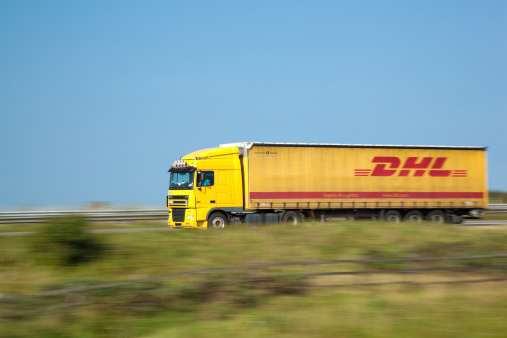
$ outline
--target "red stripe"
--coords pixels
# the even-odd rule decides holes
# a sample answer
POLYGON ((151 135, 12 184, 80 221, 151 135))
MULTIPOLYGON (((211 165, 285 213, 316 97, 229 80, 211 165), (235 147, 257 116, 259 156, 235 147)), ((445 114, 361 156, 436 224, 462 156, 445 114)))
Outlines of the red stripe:
POLYGON ((355 198, 372 199, 390 198, 399 199, 403 198, 416 199, 442 199, 465 198, 483 198, 483 192, 250 192, 250 199, 351 199, 355 198))

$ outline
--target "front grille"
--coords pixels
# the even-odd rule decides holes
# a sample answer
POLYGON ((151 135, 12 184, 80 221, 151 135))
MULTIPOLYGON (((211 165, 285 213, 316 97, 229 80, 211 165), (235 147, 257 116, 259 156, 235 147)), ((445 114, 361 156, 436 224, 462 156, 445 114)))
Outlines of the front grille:
POLYGON ((173 222, 183 222, 185 219, 185 211, 186 209, 179 208, 177 209, 171 209, 172 211, 172 216, 173 222))
POLYGON ((181 200, 182 201, 174 200, 170 200, 169 203, 171 205, 178 205, 185 206, 187 205, 187 201, 181 200))
POLYGON ((171 195, 170 194, 169 199, 173 200, 171 199, 177 199, 188 200, 189 196, 187 195, 171 195))
POLYGON ((170 195, 169 198, 169 205, 172 206, 184 206, 184 207, 188 206, 188 202, 189 196, 187 195, 170 195))

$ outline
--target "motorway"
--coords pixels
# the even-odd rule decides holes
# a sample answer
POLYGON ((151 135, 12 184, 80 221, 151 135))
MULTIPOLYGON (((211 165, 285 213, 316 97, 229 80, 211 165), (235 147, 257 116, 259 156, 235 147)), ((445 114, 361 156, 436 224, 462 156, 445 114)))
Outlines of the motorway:
MULTIPOLYGON (((43 222, 50 218, 61 216, 65 216, 80 215, 93 222, 121 222, 144 221, 155 221, 167 219, 168 213, 168 208, 158 209, 151 209, 123 210, 85 210, 63 211, 8 211, 0 212, 0 224, 7 224, 11 225, 16 224, 39 223, 43 222)), ((487 213, 498 214, 507 214, 507 204, 489 204, 487 213)))

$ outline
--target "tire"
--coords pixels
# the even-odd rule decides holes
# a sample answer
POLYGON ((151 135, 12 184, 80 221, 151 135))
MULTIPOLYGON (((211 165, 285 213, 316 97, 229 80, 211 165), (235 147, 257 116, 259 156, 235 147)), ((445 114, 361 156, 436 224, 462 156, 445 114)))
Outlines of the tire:
POLYGON ((299 213, 294 211, 288 211, 284 213, 282 217, 282 223, 286 223, 296 225, 302 222, 302 219, 299 213))
POLYGON ((451 223, 454 224, 462 224, 464 220, 463 216, 451 216, 451 223))
POLYGON ((401 215, 399 211, 395 210, 387 210, 384 215, 384 219, 386 222, 399 223, 401 220, 401 215))
POLYGON ((408 222, 412 222, 419 223, 423 221, 424 220, 422 212, 418 210, 410 210, 404 217, 404 221, 408 222))
POLYGON ((445 223, 446 221, 445 213, 441 210, 433 210, 427 214, 426 219, 428 221, 438 223, 445 223))
POLYGON ((227 225, 229 224, 227 217, 222 213, 218 212, 214 212, 216 213, 211 214, 208 221, 208 225, 207 228, 210 229, 222 229, 227 225))

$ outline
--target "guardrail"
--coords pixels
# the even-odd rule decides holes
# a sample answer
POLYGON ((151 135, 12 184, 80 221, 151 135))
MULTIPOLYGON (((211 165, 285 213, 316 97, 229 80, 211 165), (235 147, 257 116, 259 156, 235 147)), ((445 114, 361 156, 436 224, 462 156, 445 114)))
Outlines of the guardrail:
MULTIPOLYGON (((104 222, 108 221, 125 222, 139 221, 158 220, 163 220, 168 218, 168 209, 149 209, 127 210, 87 210, 65 211, 31 211, 9 212, 0 212, 0 224, 35 223, 39 223, 53 217, 75 215, 81 215, 94 222, 104 222)), ((489 204, 487 213, 507 213, 507 204, 489 204)))
POLYGON ((158 220, 163 220, 168 218, 168 209, 141 209, 139 210, 87 210, 65 211, 34 211, 12 212, 0 212, 0 224, 34 223, 39 223, 53 217, 77 215, 81 215, 93 222, 104 222, 108 221, 125 222, 139 221, 158 220))

